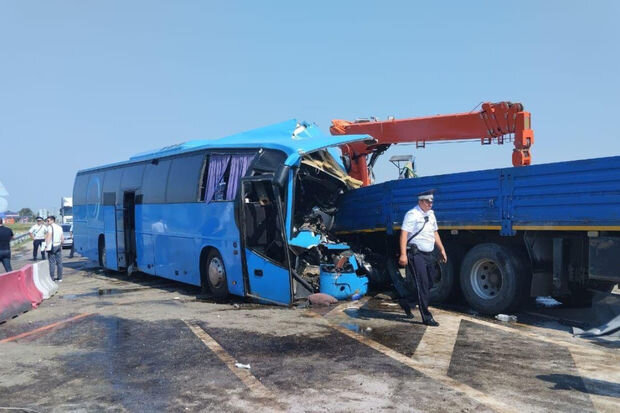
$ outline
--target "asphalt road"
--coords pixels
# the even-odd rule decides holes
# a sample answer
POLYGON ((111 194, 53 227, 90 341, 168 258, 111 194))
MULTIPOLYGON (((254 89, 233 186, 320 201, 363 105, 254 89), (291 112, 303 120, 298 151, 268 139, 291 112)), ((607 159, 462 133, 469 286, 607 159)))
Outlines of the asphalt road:
MULTIPOLYGON (((0 411, 57 412, 76 411, 298 411, 302 412, 353 411, 436 411, 561 412, 620 411, 620 347, 616 341, 595 342, 573 337, 568 328, 553 312, 541 309, 518 316, 526 322, 506 323, 456 310, 432 309, 441 326, 429 329, 416 320, 406 319, 395 303, 381 295, 328 308, 283 308, 255 304, 234 298, 222 303, 199 295, 198 289, 148 275, 128 275, 101 271, 83 258, 65 259, 65 278, 58 293, 35 309, 0 325, 0 411)), ((27 249, 14 253, 14 266, 25 265, 30 254, 27 249)))

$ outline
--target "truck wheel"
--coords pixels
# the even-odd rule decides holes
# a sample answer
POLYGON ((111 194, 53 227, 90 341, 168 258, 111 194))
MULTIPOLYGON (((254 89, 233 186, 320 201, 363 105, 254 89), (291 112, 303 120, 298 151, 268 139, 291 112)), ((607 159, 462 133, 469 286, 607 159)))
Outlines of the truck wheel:
POLYGON ((216 298, 224 298, 229 294, 227 284, 226 272, 223 260, 221 256, 217 250, 211 250, 206 261, 206 265, 205 272, 208 284, 212 294, 216 298))
POLYGON ((586 286, 590 289, 606 293, 611 293, 617 284, 615 282, 607 281, 593 280, 589 280, 586 286))
POLYGON ((461 266, 460 282, 463 295, 470 306, 482 313, 489 314, 495 314, 507 312, 516 308, 523 297, 527 276, 524 270, 526 266, 522 263, 519 254, 506 247, 496 244, 489 243, 478 245, 471 249, 465 256, 461 266))
POLYGON ((430 291, 430 299, 431 303, 436 304, 450 301, 455 298, 458 293, 458 265, 461 261, 463 254, 461 248, 454 246, 448 246, 447 248, 448 260, 446 263, 439 263, 439 255, 437 250, 435 250, 435 257, 437 258, 437 262, 435 270, 435 276, 433 280, 433 287, 430 291))

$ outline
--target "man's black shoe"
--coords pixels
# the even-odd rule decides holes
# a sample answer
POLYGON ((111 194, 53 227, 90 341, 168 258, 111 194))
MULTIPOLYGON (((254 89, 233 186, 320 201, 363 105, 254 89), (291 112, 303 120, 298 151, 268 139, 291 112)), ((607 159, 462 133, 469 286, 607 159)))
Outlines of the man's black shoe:
POLYGON ((424 324, 428 326, 432 326, 434 327, 439 326, 439 323, 432 318, 428 319, 430 320, 426 320, 425 319, 424 324))

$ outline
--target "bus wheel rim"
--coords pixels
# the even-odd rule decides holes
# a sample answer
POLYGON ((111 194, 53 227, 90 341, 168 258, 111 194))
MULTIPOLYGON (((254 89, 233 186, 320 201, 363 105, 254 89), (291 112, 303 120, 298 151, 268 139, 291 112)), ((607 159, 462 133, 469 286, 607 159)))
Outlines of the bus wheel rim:
POLYGON ((223 263, 219 257, 213 257, 209 264, 208 270, 208 274, 209 280, 212 286, 216 288, 220 286, 224 282, 225 276, 225 272, 223 263))
POLYGON ((499 267, 495 261, 488 259, 481 259, 474 264, 470 272, 470 284, 475 294, 480 297, 487 300, 493 299, 497 297, 502 287, 502 274, 499 267))

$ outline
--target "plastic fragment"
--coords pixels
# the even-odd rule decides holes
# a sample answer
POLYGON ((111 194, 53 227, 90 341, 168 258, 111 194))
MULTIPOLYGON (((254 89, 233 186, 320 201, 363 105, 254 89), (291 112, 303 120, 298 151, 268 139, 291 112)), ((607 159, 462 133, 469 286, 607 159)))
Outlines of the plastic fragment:
POLYGON ((517 317, 514 315, 499 314, 494 317, 497 319, 497 320, 505 322, 515 322, 517 321, 517 317))

